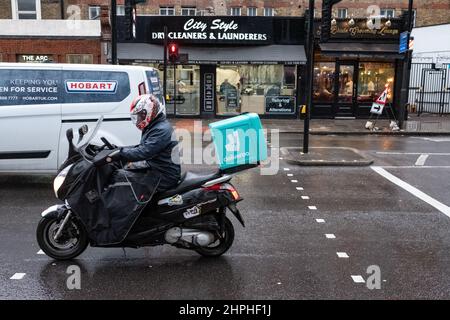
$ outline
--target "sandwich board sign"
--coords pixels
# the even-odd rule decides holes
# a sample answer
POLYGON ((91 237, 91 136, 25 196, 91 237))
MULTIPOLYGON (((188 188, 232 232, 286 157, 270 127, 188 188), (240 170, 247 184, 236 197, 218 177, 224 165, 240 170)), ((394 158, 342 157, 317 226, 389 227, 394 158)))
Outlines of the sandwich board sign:
POLYGON ((386 88, 380 96, 372 105, 370 112, 374 114, 381 115, 382 113, 387 100, 388 90, 388 88, 386 88))

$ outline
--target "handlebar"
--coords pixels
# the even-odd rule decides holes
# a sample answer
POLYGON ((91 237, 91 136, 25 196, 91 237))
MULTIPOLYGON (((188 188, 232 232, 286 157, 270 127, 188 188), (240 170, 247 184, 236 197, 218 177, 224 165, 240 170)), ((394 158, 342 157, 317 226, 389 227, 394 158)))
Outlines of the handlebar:
POLYGON ((101 141, 105 144, 106 147, 108 147, 108 149, 113 150, 111 149, 115 149, 113 145, 104 137, 101 137, 101 141))

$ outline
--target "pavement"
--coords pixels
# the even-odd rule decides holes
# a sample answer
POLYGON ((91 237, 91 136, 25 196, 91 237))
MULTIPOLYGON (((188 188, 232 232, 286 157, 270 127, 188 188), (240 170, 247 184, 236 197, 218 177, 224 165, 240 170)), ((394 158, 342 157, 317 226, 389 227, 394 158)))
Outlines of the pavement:
MULTIPOLYGON (((260 169, 247 170, 235 176, 232 181, 244 199, 238 206, 246 222, 245 229, 231 216, 236 232, 235 242, 228 253, 217 259, 205 259, 195 253, 167 246, 126 250, 90 248, 78 258, 69 262, 57 262, 40 253, 35 237, 36 226, 44 209, 56 203, 51 185, 52 177, 14 176, 0 176, 0 287, 0 299, 288 299, 450 299, 450 137, 383 136, 371 135, 329 136, 312 136, 311 147, 334 147, 355 148, 361 154, 375 161, 370 167, 303 167, 288 163, 271 141, 274 166, 279 163, 273 175, 261 175, 260 169), (66 284, 69 276, 67 271, 72 264, 81 268, 81 289, 69 290, 66 284)), ((279 146, 285 148, 297 148, 303 144, 299 134, 280 134, 279 146)), ((206 165, 185 165, 184 169, 205 170, 206 165)))
MULTIPOLYGON (((404 129, 399 131, 392 131, 389 126, 391 121, 384 119, 378 120, 375 125, 379 130, 369 130, 364 127, 368 119, 331 120, 333 119, 312 119, 310 123, 310 133, 313 135, 364 135, 368 134, 383 135, 410 135, 421 136, 450 135, 450 115, 441 116, 428 114, 423 114, 420 116, 410 114, 405 122, 404 129)), ((282 133, 293 133, 302 134, 304 121, 299 119, 262 119, 263 127, 267 129, 277 129, 282 133)), ((219 120, 215 119, 177 119, 170 120, 175 126, 188 129, 194 127, 194 121, 201 121, 201 126, 205 131, 210 123, 219 120)))

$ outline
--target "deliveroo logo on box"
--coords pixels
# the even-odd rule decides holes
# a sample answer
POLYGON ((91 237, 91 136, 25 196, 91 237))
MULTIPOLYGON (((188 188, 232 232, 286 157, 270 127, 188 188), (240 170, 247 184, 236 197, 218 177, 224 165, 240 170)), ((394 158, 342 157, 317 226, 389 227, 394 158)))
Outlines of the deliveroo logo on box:
POLYGON ((249 153, 245 145, 246 133, 242 129, 238 129, 230 132, 227 130, 226 136, 225 153, 226 155, 223 161, 229 164, 232 163, 234 164, 245 163, 249 155, 249 153))
POLYGON ((227 143, 225 146, 226 151, 229 152, 238 152, 240 149, 240 144, 239 135, 238 131, 234 131, 233 133, 229 133, 227 136, 227 143))

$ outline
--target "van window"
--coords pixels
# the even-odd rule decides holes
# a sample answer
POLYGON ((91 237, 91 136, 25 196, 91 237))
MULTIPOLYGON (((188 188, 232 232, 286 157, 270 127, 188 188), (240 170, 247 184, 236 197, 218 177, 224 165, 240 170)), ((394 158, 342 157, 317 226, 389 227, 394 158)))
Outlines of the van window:
POLYGON ((162 101, 162 92, 161 88, 159 75, 157 71, 153 70, 155 71, 146 71, 147 81, 148 79, 149 89, 150 93, 158 97, 159 100, 162 101))
POLYGON ((61 85, 61 71, 55 70, 32 70, 10 69, 0 69, 0 106, 21 105, 52 104, 57 104, 61 103, 62 94, 61 85))
POLYGON ((64 86, 64 103, 90 103, 113 102, 119 102, 127 98, 130 94, 130 83, 128 75, 126 72, 92 71, 78 71, 66 70, 63 72, 64 86))

